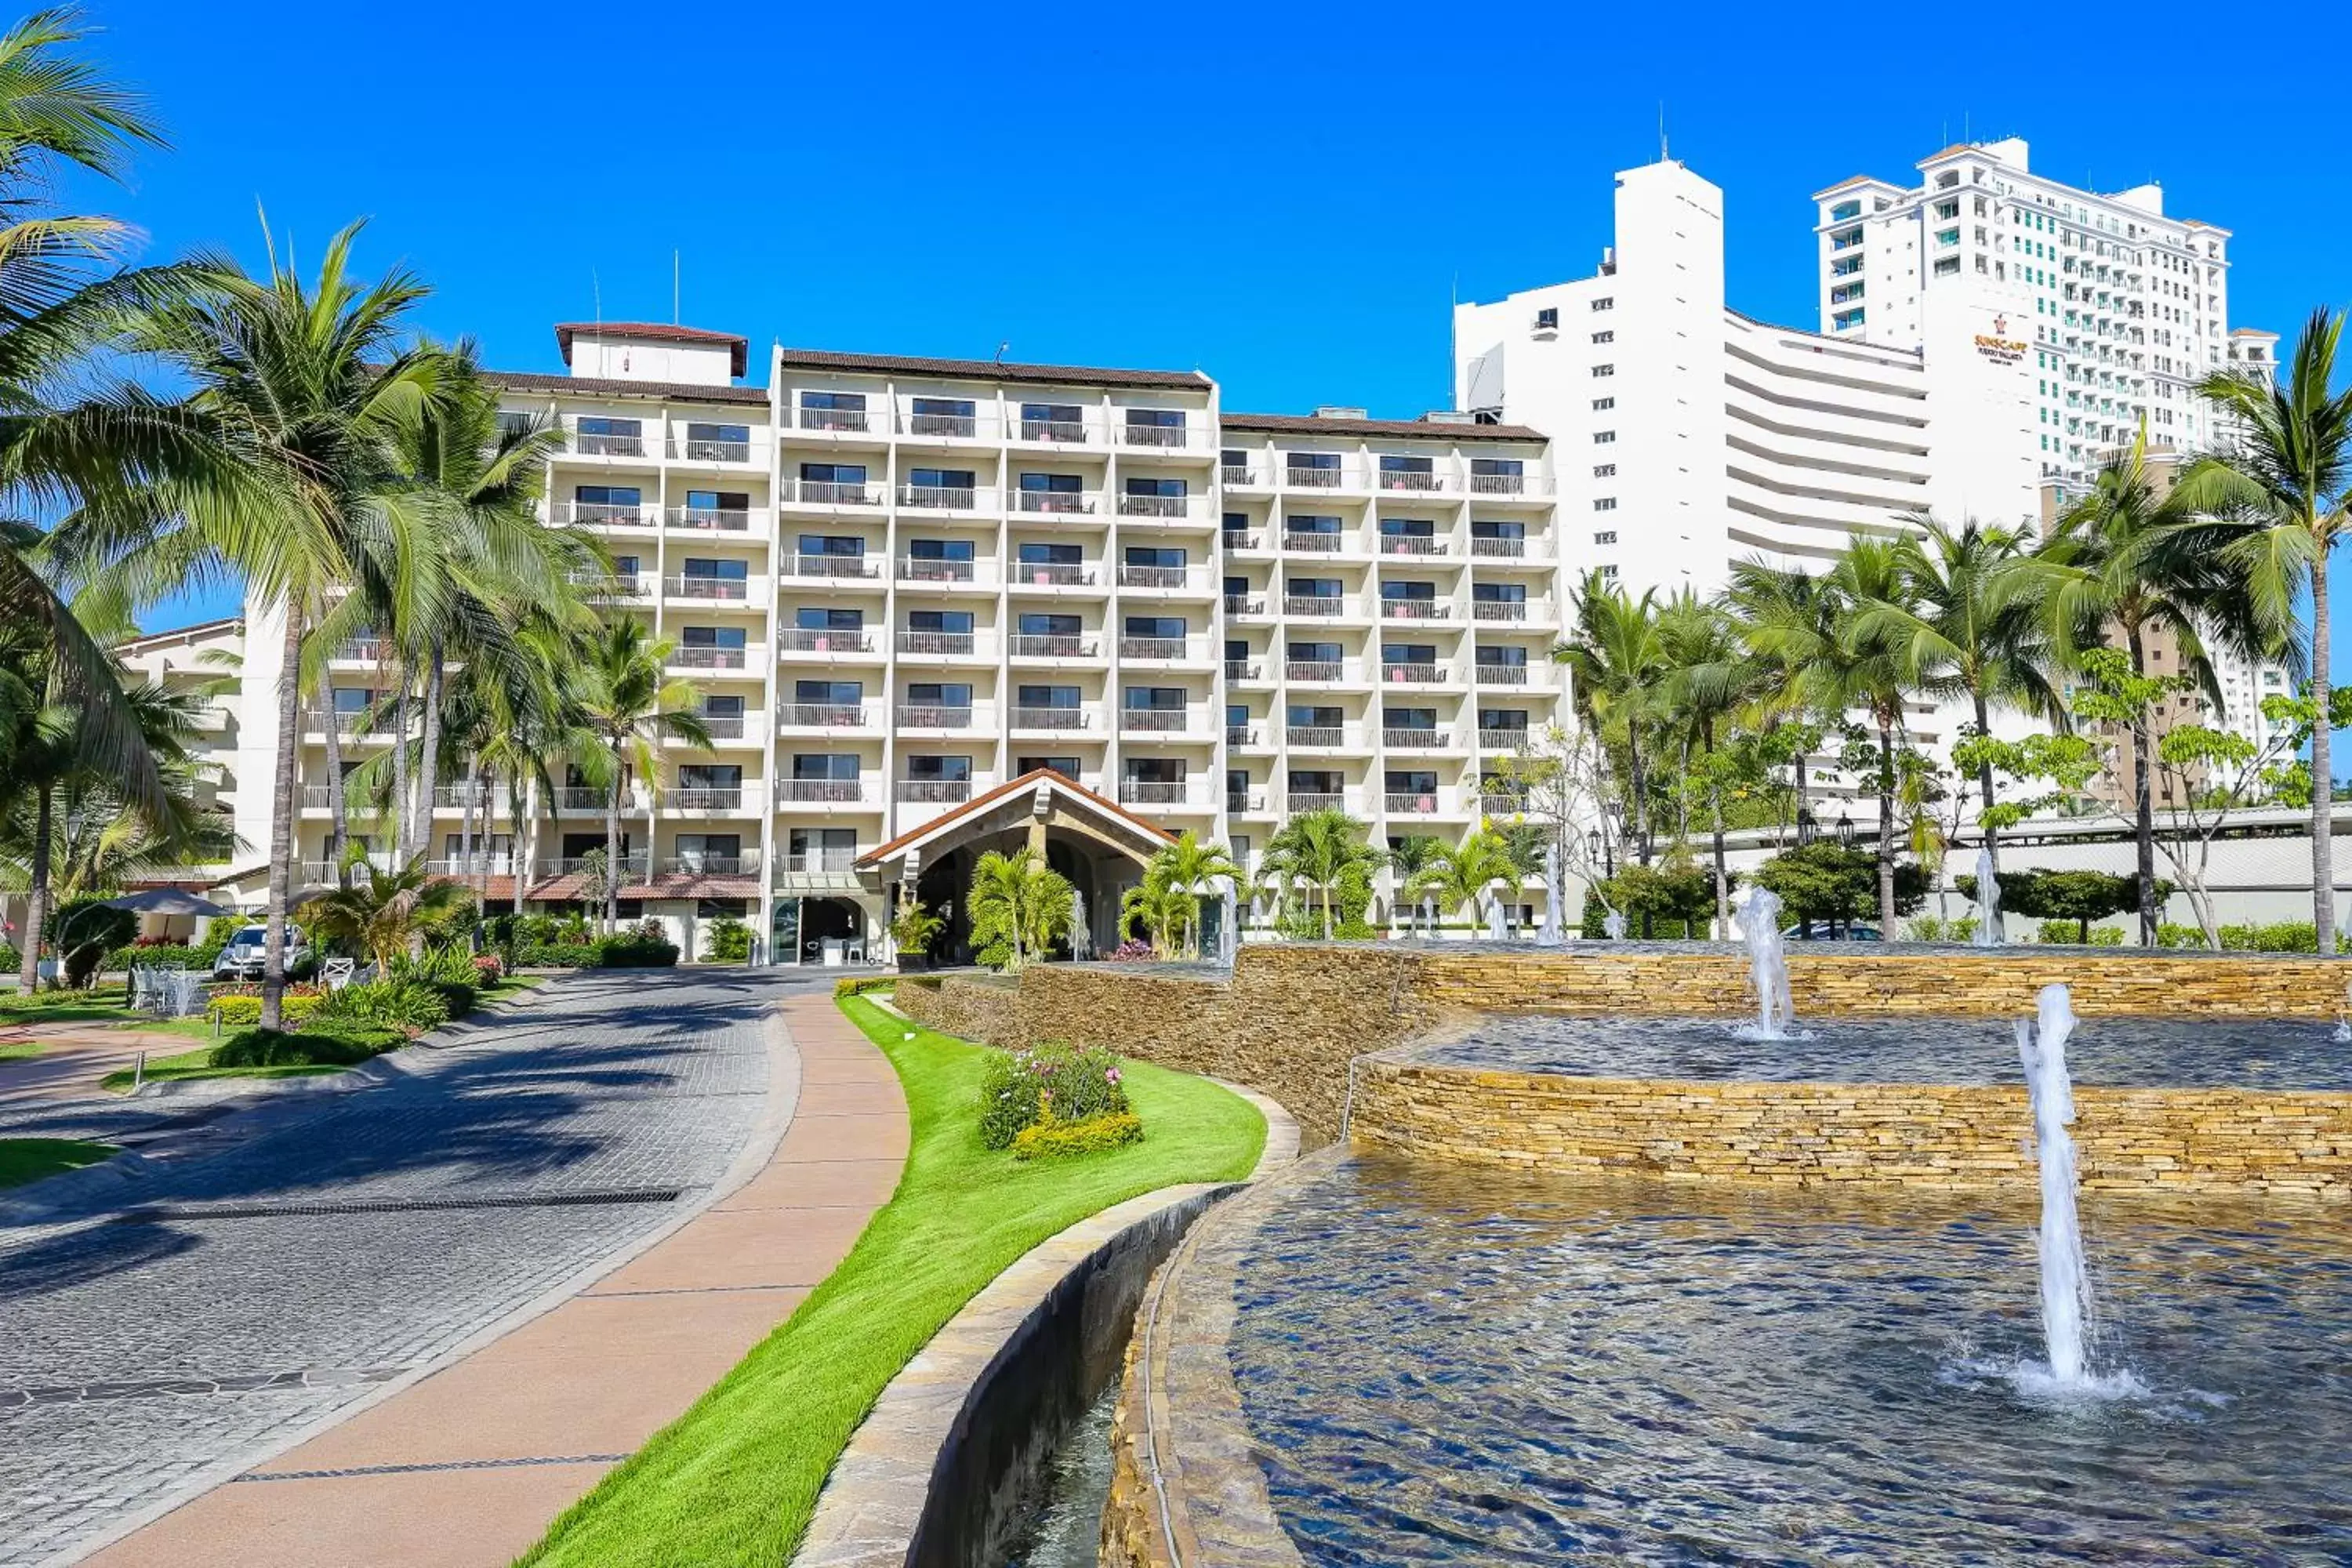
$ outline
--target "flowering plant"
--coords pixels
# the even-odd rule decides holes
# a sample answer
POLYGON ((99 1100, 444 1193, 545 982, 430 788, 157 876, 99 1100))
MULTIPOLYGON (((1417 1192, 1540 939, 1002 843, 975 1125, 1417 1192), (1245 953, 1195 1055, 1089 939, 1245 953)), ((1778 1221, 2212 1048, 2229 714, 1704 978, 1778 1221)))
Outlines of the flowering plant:
POLYGON ((1006 1149, 1023 1130, 1045 1122, 1074 1122, 1129 1110, 1118 1058, 1103 1047, 1075 1047, 1063 1044, 1042 1044, 1017 1051, 992 1053, 983 1071, 979 1107, 982 1142, 989 1149, 1006 1149))

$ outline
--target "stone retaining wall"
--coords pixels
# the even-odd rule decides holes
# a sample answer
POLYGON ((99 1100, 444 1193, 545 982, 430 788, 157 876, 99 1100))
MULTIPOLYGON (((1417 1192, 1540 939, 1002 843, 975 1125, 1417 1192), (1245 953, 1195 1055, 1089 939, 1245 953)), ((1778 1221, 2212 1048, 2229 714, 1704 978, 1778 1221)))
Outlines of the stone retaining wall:
MULTIPOLYGON (((2034 1187, 2038 1165, 2024 1135, 2032 1116, 2022 1087, 1612 1080, 1491 1071, 1377 1059, 1360 1067, 1350 1129, 1356 1145, 1571 1173, 1618 1173, 1682 1180, 1736 1180, 1801 1185, 1865 1182, 1963 1190, 2034 1187)), ((2352 1201, 2352 1094, 2201 1089, 2075 1088, 2079 1182, 2085 1192, 2139 1193, 2193 1192, 2352 1201)))

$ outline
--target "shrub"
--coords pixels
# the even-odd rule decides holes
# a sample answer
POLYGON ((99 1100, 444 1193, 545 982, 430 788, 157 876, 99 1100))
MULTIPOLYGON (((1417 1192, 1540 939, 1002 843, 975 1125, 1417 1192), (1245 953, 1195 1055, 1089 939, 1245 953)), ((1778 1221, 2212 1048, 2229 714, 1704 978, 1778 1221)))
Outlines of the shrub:
POLYGON ((497 954, 485 952, 475 954, 472 961, 478 987, 487 988, 497 984, 503 977, 504 970, 502 962, 497 954))
POLYGON ((342 1066, 359 1063, 403 1043, 404 1037, 394 1030, 310 1029, 295 1032, 247 1028, 213 1049, 207 1059, 212 1067, 235 1068, 320 1065, 342 1066))
MULTIPOLYGON (((262 1000, 257 988, 247 994, 241 988, 236 992, 215 992, 208 1009, 225 1027, 239 1027, 257 1025, 261 1015, 262 1000)), ((318 994, 299 992, 290 988, 281 1000, 281 1017, 288 1022, 302 1021, 314 1014, 324 1005, 325 998, 318 994)))
POLYGON ((739 919, 730 916, 718 916, 707 923, 708 942, 705 956, 707 962, 735 963, 748 962, 751 953, 751 928, 739 919))
POLYGON ((533 942, 519 944, 514 952, 514 962, 518 967, 596 967, 599 962, 597 948, 590 943, 533 942))
POLYGON ((1129 939, 1104 956, 1110 962, 1150 962, 1158 955, 1149 942, 1139 939, 1129 939))
POLYGON ((1907 940, 1922 942, 1945 942, 1966 945, 1974 942, 1979 923, 1975 916, 1960 917, 1948 920, 1931 916, 1922 916, 1908 922, 1906 929, 1907 940))
POLYGON ((1066 1045, 1041 1044, 1017 1052, 992 1052, 983 1069, 979 1110, 983 1144, 990 1149, 1006 1149, 1022 1130, 1047 1120, 1077 1121, 1129 1110, 1117 1058, 1102 1047, 1075 1048, 1066 1045))
POLYGON ((1083 1154, 1139 1143, 1144 1137, 1141 1121, 1130 1111, 1121 1111, 1077 1121, 1054 1121, 1024 1128, 1015 1135, 1010 1146, 1016 1162, 1083 1154))
POLYGON ((948 923, 944 918, 929 910, 919 900, 910 900, 900 909, 890 928, 892 939, 901 955, 920 958, 927 954, 931 944, 948 923))
POLYGON ((394 1029, 411 1037, 445 1024, 451 1015, 442 986, 408 975, 347 986, 331 994, 317 1017, 394 1029))
POLYGON ((593 964, 606 968, 675 966, 680 952, 676 945, 657 934, 648 935, 641 928, 636 933, 613 935, 594 943, 593 964))
POLYGON ((859 995, 869 992, 892 989, 900 983, 897 977, 885 975, 842 978, 836 981, 835 995, 837 999, 859 995))

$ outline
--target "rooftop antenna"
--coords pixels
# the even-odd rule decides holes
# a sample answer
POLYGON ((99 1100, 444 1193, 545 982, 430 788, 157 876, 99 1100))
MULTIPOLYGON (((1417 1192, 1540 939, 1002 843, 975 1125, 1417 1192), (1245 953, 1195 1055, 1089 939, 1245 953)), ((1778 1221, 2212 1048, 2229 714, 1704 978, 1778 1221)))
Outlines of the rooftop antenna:
POLYGON ((1669 161, 1665 110, 1663 98, 1658 102, 1658 124, 1661 163, 1669 161))
POLYGON ((1005 354, 1009 350, 1009 340, 1001 341, 993 361, 995 364, 1000 365, 1003 363, 1005 354))
POLYGON ((592 266, 592 294, 594 321, 601 333, 601 286, 596 268, 592 266))
POLYGON ((673 326, 683 324, 680 313, 680 251, 674 247, 673 255, 673 326))

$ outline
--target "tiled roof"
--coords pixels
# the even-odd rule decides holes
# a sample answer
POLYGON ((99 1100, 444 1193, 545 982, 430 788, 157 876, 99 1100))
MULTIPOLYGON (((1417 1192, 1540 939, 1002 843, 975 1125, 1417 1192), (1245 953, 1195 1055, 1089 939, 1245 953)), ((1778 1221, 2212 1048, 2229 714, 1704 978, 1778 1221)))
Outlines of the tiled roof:
POLYGON ((730 374, 739 378, 746 373, 748 342, 744 336, 667 324, 623 321, 582 322, 557 322, 555 331, 564 363, 572 363, 573 335, 580 332, 656 341, 730 346, 730 374))
POLYGON ((1964 142, 1950 145, 1919 161, 1919 167, 1957 154, 1983 151, 1980 143, 1964 142))
POLYGON ((1522 426, 1406 420, 1361 419, 1225 412, 1219 416, 1223 430, 1313 436, 1359 436, 1385 438, 1414 438, 1454 442, 1512 441, 1543 443, 1550 439, 1542 433, 1522 426))
POLYGON ((487 370, 481 374, 491 384, 515 391, 605 396, 638 397, 670 402, 692 402, 766 407, 770 400, 765 388, 646 382, 487 370))
POLYGON ((1139 370, 839 353, 783 347, 777 352, 785 367, 862 374, 928 375, 946 378, 1038 384, 1159 387, 1205 390, 1213 384, 1202 373, 1139 370))
POLYGON ((1900 189, 1890 182, 1868 175, 1857 174, 1814 193, 1811 199, 1817 201, 1857 186, 1880 186, 1890 189, 1900 189))
POLYGON ((1151 837, 1172 843, 1174 835, 1112 801, 1078 784, 1055 770, 1039 768, 1028 772, 858 857, 855 864, 861 868, 871 868, 890 858, 905 847, 940 832, 954 822, 979 814, 998 802, 1047 780, 1055 789, 1080 797, 1110 816, 1122 819, 1151 837))

